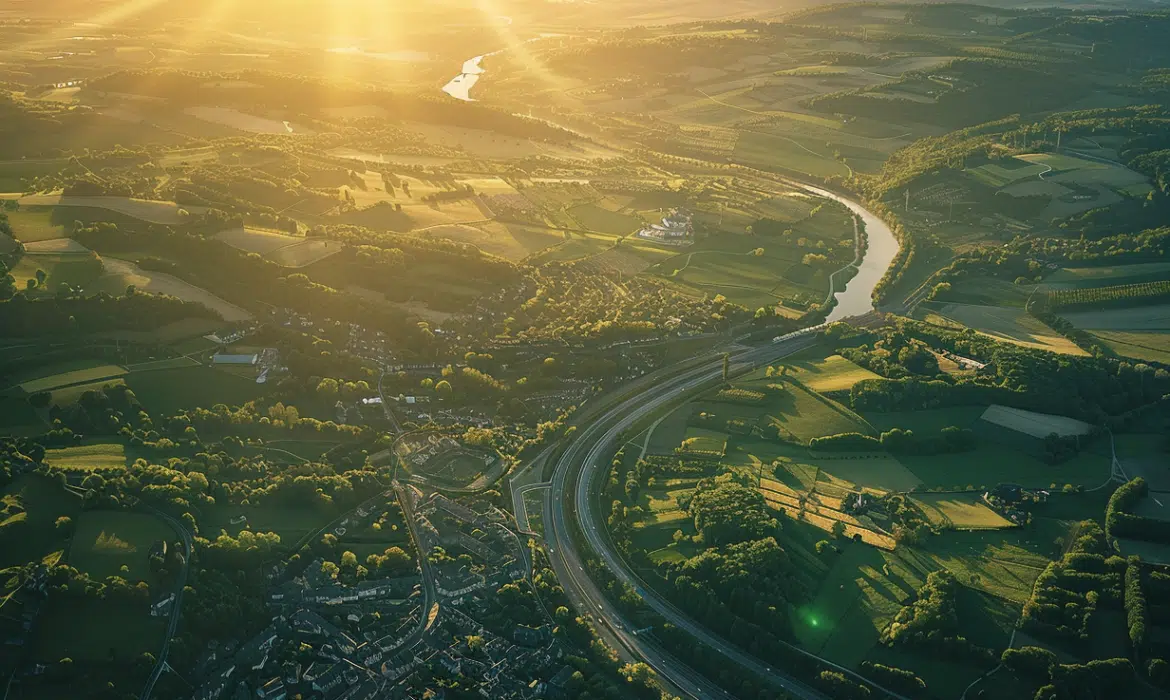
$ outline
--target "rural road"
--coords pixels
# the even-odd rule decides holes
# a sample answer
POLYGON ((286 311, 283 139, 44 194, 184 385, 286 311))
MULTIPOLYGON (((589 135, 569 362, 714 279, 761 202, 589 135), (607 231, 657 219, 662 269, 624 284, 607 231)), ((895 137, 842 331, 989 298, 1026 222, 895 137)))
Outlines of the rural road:
POLYGON ((179 521, 164 513, 148 507, 151 513, 167 522, 183 539, 186 550, 182 567, 178 578, 167 631, 161 651, 157 659, 156 664, 140 696, 140 700, 149 700, 156 684, 163 671, 167 668, 167 660, 171 643, 176 633, 181 614, 182 602, 188 574, 190 560, 194 553, 192 535, 179 521))

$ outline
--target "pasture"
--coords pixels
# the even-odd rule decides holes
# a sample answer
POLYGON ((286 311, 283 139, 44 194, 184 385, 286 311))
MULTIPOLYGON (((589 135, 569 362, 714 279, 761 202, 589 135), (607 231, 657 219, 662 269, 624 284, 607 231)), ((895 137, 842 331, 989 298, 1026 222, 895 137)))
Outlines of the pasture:
POLYGON ((775 398, 765 420, 776 427, 782 434, 791 436, 805 443, 815 437, 852 432, 867 434, 871 432, 870 427, 858 416, 840 404, 827 398, 809 391, 797 385, 788 384, 789 390, 775 398))
POLYGON ((100 471, 125 467, 127 461, 123 444, 118 443, 93 442, 86 444, 63 448, 46 450, 45 462, 55 469, 74 471, 100 471))
POLYGON ((964 489, 969 488, 985 489, 1000 483, 1016 483, 1033 488, 1048 488, 1054 484, 1061 486, 1067 483, 1092 488, 1099 486, 1108 478, 1110 471, 1110 457, 1085 450, 1067 461, 1056 465, 1048 464, 1040 459, 995 442, 983 440, 974 451, 938 456, 898 455, 898 461, 922 481, 924 488, 964 489))
POLYGON ((150 549, 156 542, 177 539, 177 534, 163 521, 152 515, 134 512, 93 510, 85 512, 78 517, 69 556, 70 565, 100 581, 110 576, 121 576, 129 581, 152 580, 149 564, 150 549))
POLYGON ((255 532, 272 532, 278 535, 284 545, 291 546, 309 533, 331 522, 333 514, 309 508, 288 508, 268 506, 217 505, 206 509, 200 522, 200 529, 207 537, 215 537, 222 531, 234 537, 246 529, 255 532), (246 520, 234 524, 230 521, 244 515, 246 520))
POLYGON ((1142 263, 1138 264, 1076 268, 1068 267, 1058 269, 1044 279, 1044 288, 1049 289, 1074 289, 1110 286, 1160 280, 1170 278, 1170 263, 1142 263))
POLYGON ((986 406, 959 406, 915 411, 877 412, 864 412, 864 417, 878 430, 883 432, 895 428, 911 430, 919 434, 931 434, 940 432, 943 428, 954 426, 962 428, 971 427, 984 413, 986 406))
POLYGON ((635 233, 643 224, 642 218, 609 210, 595 204, 583 204, 566 210, 581 227, 586 230, 615 235, 625 235, 635 233))
POLYGON ((1032 161, 1033 156, 1021 156, 993 161, 967 170, 968 174, 984 184, 996 188, 1002 188, 1017 182, 1031 178, 1037 177, 1041 174, 1050 171, 1047 163, 1032 161))
POLYGON ((867 379, 879 378, 878 375, 838 355, 833 355, 823 359, 789 363, 792 370, 791 376, 813 390, 819 392, 824 392, 848 390, 857 382, 867 379))
POLYGON ((1102 344, 1120 356, 1136 359, 1170 364, 1170 330, 1158 330, 1146 332, 1136 331, 1099 331, 1092 333, 1102 344))
MULTIPOLYGON (((144 200, 135 198, 114 196, 85 196, 53 194, 39 194, 22 197, 19 201, 22 208, 30 206, 43 207, 76 207, 104 209, 146 222, 168 225, 176 225, 184 223, 188 217, 182 212, 201 213, 205 207, 181 206, 171 201, 144 200)), ((66 217, 68 212, 62 212, 66 217)))
POLYGON ((975 530, 990 530, 1013 527, 1013 523, 994 511, 983 502, 980 493, 962 493, 960 494, 918 494, 911 499, 925 514, 932 524, 950 529, 975 530))

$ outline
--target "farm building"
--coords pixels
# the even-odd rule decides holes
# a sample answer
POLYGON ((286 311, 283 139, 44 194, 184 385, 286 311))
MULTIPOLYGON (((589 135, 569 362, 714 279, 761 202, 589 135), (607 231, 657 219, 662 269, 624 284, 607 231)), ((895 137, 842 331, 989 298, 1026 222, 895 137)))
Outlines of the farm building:
POLYGON ((212 357, 213 364, 220 365, 257 365, 259 358, 258 354, 232 354, 220 353, 212 357))

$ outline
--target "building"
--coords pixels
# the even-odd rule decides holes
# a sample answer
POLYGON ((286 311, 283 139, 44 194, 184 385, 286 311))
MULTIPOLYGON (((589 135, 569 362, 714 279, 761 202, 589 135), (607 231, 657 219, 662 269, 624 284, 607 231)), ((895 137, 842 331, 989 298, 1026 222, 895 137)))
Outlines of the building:
POLYGON ((287 693, 283 680, 278 677, 273 677, 256 690, 256 696, 262 700, 285 700, 287 693))
POLYGON ((671 209, 667 215, 662 218, 660 223, 649 225, 638 231, 636 235, 640 238, 667 245, 678 246, 688 245, 693 242, 693 234, 692 215, 684 209, 671 209))
POLYGON ((213 364, 220 365, 256 365, 259 361, 259 355, 255 354, 235 354, 219 353, 212 357, 213 364))

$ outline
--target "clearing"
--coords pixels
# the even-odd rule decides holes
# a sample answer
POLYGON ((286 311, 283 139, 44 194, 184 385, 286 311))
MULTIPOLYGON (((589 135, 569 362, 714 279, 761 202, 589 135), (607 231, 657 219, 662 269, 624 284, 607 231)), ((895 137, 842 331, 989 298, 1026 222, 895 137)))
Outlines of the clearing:
POLYGON ((126 466, 126 458, 123 444, 113 443, 94 442, 94 443, 64 448, 46 450, 45 462, 55 469, 85 471, 99 471, 117 468, 122 468, 126 466))
POLYGON ((169 541, 177 537, 176 533, 163 521, 152 515, 122 511, 86 511, 77 518, 76 528, 69 554, 69 563, 99 581, 109 576, 121 576, 129 581, 152 580, 152 575, 149 568, 149 556, 152 546, 161 541, 169 541))

